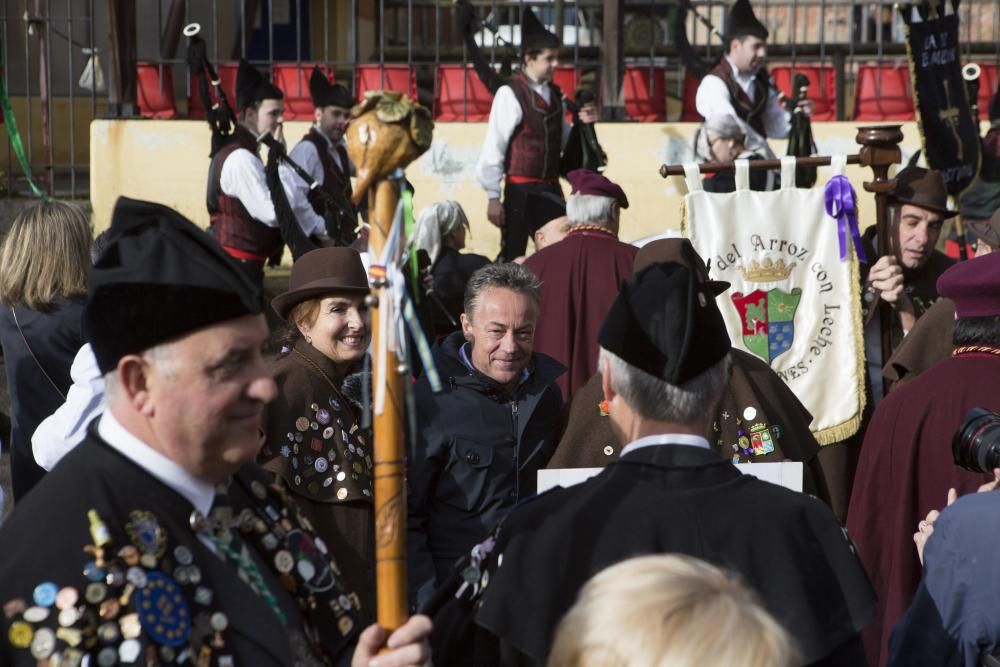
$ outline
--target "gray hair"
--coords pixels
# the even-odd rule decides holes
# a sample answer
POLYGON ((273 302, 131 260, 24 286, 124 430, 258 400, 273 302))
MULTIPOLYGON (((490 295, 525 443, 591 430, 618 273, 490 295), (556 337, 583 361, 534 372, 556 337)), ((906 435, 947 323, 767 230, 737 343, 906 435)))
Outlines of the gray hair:
MULTIPOLYGON (((150 365, 156 368, 157 373, 171 380, 176 374, 176 358, 172 346, 174 342, 165 342, 141 352, 139 356, 150 365)), ((103 375, 105 396, 107 401, 111 401, 119 394, 120 386, 116 367, 103 375)))
POLYGON ((670 384, 643 371, 603 348, 600 348, 599 367, 603 369, 606 361, 611 374, 611 388, 642 418, 679 424, 697 424, 704 420, 721 398, 721 394, 729 379, 731 364, 729 355, 699 375, 678 386, 670 384))
POLYGON ((570 226, 588 224, 606 226, 610 226, 612 222, 612 212, 617 202, 615 198, 594 195, 572 194, 567 199, 566 211, 570 226))
POLYGON ((490 288, 506 289, 529 296, 537 306, 540 302, 540 292, 541 282, 531 271, 519 264, 512 262, 489 264, 476 271, 470 278, 467 284, 464 297, 464 313, 471 318, 473 313, 478 306, 481 295, 490 288))
POLYGON ((723 139, 733 139, 744 145, 746 138, 745 126, 733 114, 717 114, 708 118, 699 130, 695 137, 695 152, 697 157, 703 161, 712 160, 708 137, 709 131, 723 139))

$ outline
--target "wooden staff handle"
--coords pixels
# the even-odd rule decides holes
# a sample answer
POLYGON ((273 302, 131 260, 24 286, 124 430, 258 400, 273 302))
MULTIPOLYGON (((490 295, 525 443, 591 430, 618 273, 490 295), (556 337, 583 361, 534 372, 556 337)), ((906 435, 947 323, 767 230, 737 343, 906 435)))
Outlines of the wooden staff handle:
MULTIPOLYGON (((401 369, 397 355, 390 349, 384 365, 374 365, 373 387, 378 387, 385 377, 386 394, 383 412, 374 416, 374 495, 377 622, 390 631, 402 626, 408 618, 408 590, 406 560, 406 499, 404 473, 404 425, 403 375, 408 371, 401 369)), ((391 230, 399 198, 398 186, 386 178, 377 182, 369 195, 369 207, 372 212, 369 245, 373 257, 379 257, 391 230)), ((373 349, 378 351, 381 339, 390 333, 381 330, 379 314, 382 307, 387 306, 391 294, 385 281, 377 281, 374 291, 378 302, 370 309, 373 334, 373 349)))
MULTIPOLYGON (((730 160, 725 162, 712 162, 702 163, 698 165, 700 173, 710 173, 735 170, 735 162, 730 160)), ((831 156, 796 157, 796 167, 815 167, 831 165, 831 156)), ((773 159, 762 159, 760 160, 748 160, 749 169, 781 169, 781 160, 773 159)), ((663 177, 684 175, 684 165, 670 165, 662 164, 658 172, 663 177)), ((861 164, 861 159, 859 154, 847 155, 847 164, 861 164)))

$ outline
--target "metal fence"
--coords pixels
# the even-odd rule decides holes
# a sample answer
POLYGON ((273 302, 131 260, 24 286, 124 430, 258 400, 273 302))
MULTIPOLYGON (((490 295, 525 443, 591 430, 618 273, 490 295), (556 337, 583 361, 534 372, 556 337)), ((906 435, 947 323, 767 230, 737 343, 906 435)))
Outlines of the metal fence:
MULTIPOLYGON (((0 0, 1 68, 31 174, 45 193, 78 198, 89 193, 89 121, 102 117, 137 117, 145 111, 135 89, 150 84, 135 74, 140 63, 153 68, 156 91, 173 106, 174 118, 188 117, 192 90, 183 57, 182 26, 198 21, 214 64, 232 63, 242 57, 270 72, 275 64, 325 62, 338 80, 356 90, 358 73, 367 65, 408 64, 421 103, 432 107, 440 93, 440 66, 468 63, 454 5, 446 0, 25 0, 0 0)), ((481 24, 474 38, 498 67, 519 41, 520 16, 527 6, 536 11, 543 22, 563 37, 562 59, 582 75, 582 83, 596 87, 604 72, 607 46, 616 39, 621 46, 619 67, 664 68, 669 121, 687 117, 690 94, 673 39, 678 0, 619 0, 617 25, 607 25, 602 0, 474 1, 481 24)), ((889 1, 819 0, 755 0, 757 15, 770 27, 769 60, 777 64, 822 64, 834 68, 836 105, 830 117, 842 120, 852 118, 852 93, 860 66, 904 61, 903 24, 898 4, 889 1)), ((965 0, 959 7, 965 59, 1000 64, 1000 4, 994 0, 965 0)), ((0 184, 9 196, 29 193, 13 144, 4 130, 0 155, 7 155, 0 184)), ((690 14, 686 26, 692 44, 708 53, 720 53, 720 42, 690 14)), ((729 2, 701 0, 692 3, 722 32, 729 2)), ((308 96, 304 77, 298 77, 288 95, 308 96)), ((619 99, 603 98, 606 108, 621 107, 619 99)))

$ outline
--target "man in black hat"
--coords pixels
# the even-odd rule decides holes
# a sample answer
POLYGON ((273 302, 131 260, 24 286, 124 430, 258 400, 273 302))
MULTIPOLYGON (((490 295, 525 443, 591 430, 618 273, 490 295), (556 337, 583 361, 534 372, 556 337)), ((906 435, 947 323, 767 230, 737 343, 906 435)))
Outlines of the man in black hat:
POLYGON ((283 242, 259 152, 258 138, 269 133, 280 142, 284 142, 282 130, 283 93, 245 60, 240 60, 236 88, 239 123, 233 138, 213 156, 209 171, 207 203, 211 221, 210 230, 226 252, 239 262, 245 273, 258 285, 263 283, 264 263, 282 247, 283 242))
MULTIPOLYGON (((485 141, 476 168, 476 178, 486 191, 489 199, 487 215, 491 222, 501 228, 502 239, 501 258, 508 262, 525 253, 529 232, 525 218, 527 195, 534 193, 549 192, 561 197, 562 193, 559 183, 561 153, 569 137, 570 127, 565 118, 561 90, 551 82, 557 67, 560 43, 558 37, 544 27, 530 8, 524 8, 521 32, 522 70, 510 83, 499 88, 493 100, 485 141), (501 180, 505 180, 503 202, 500 197, 501 180)), ((597 120, 596 109, 588 106, 580 111, 581 122, 591 123, 597 120)))
MULTIPOLYGON (((107 408, 84 440, 51 471, 0 530, 4 548, 0 554, 0 631, 8 640, 0 649, 0 665, 89 664, 342 665, 369 665, 388 634, 377 626, 358 633, 356 596, 341 588, 335 559, 285 492, 252 463, 259 449, 261 409, 275 394, 275 386, 261 353, 268 334, 259 290, 209 236, 171 209, 152 203, 120 199, 113 215, 108 247, 93 269, 83 325, 106 384, 107 408)), ((414 617, 388 641, 397 651, 377 658, 378 665, 423 665, 427 659, 427 618, 414 617)))
MULTIPOLYGON (((863 659, 859 633, 874 609, 871 587, 838 522, 820 500, 739 474, 730 461, 713 451, 707 439, 712 411, 728 381, 730 341, 711 288, 680 263, 657 263, 644 268, 621 291, 600 332, 602 383, 610 422, 625 446, 619 459, 595 477, 576 486, 555 490, 515 508, 498 530, 486 576, 478 578, 486 585, 475 623, 499 639, 503 665, 544 665, 558 621, 572 604, 581 586, 594 574, 612 564, 640 554, 677 553, 695 556, 735 572, 758 593, 768 611, 785 627, 801 651, 805 664, 859 665, 863 659)), ((719 641, 740 641, 731 636, 719 641)))
MULTIPOLYGON (((881 299, 892 306, 894 317, 892 322, 894 343, 898 343, 938 298, 936 284, 938 277, 955 261, 936 249, 944 221, 956 214, 947 208, 948 194, 940 172, 909 165, 896 174, 896 185, 890 196, 888 211, 892 237, 888 253, 878 258, 862 276, 866 348, 869 377, 875 402, 883 397, 882 367, 887 360, 882 359, 877 305, 881 299)), ((871 226, 863 236, 868 257, 874 259, 880 240, 875 238, 875 227, 871 226)))
MULTIPOLYGON (((552 192, 542 192, 528 195, 525 206, 525 215, 529 233, 534 243, 536 252, 562 240, 572 230, 566 210, 566 203, 561 194, 556 194, 552 192)), ((512 260, 518 263, 522 263, 526 260, 526 256, 521 256, 512 260)))
POLYGON ((769 158, 775 157, 767 142, 767 138, 786 138, 790 130, 791 113, 782 107, 777 91, 764 65, 766 54, 766 42, 770 32, 756 17, 748 0, 737 0, 730 11, 726 24, 724 39, 726 53, 716 66, 702 79, 696 94, 696 110, 707 120, 717 115, 729 115, 737 117, 744 125, 747 149, 769 158))
MULTIPOLYGON (((353 166, 348 157, 343 137, 351 116, 353 101, 349 90, 341 84, 332 84, 318 67, 314 67, 310 80, 310 92, 314 105, 314 123, 309 131, 291 152, 290 158, 311 176, 336 204, 337 209, 331 219, 351 234, 357 225, 355 209, 351 201, 352 190, 351 177, 353 166)), ((331 240, 322 203, 311 191, 309 185, 285 164, 280 167, 281 180, 293 211, 304 233, 322 243, 329 244, 331 240)), ((339 235, 339 230, 333 230, 335 236, 339 235)))

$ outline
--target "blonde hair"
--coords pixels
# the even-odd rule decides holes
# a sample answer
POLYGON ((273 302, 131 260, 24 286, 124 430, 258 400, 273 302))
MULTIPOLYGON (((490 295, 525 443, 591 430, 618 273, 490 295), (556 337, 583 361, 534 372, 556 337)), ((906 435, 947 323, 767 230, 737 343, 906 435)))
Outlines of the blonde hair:
POLYGON ((87 274, 90 263, 91 228, 88 216, 78 206, 58 201, 41 201, 22 210, 15 218, 0 248, 0 303, 7 307, 23 306, 40 311, 60 299, 86 294, 87 288, 87 274))
POLYGON ((735 578, 712 565, 686 555, 654 555, 634 558, 609 567, 595 575, 583 588, 577 601, 559 624, 547 667, 731 667, 791 667, 797 664, 799 657, 784 629, 760 606, 755 595, 735 578))

